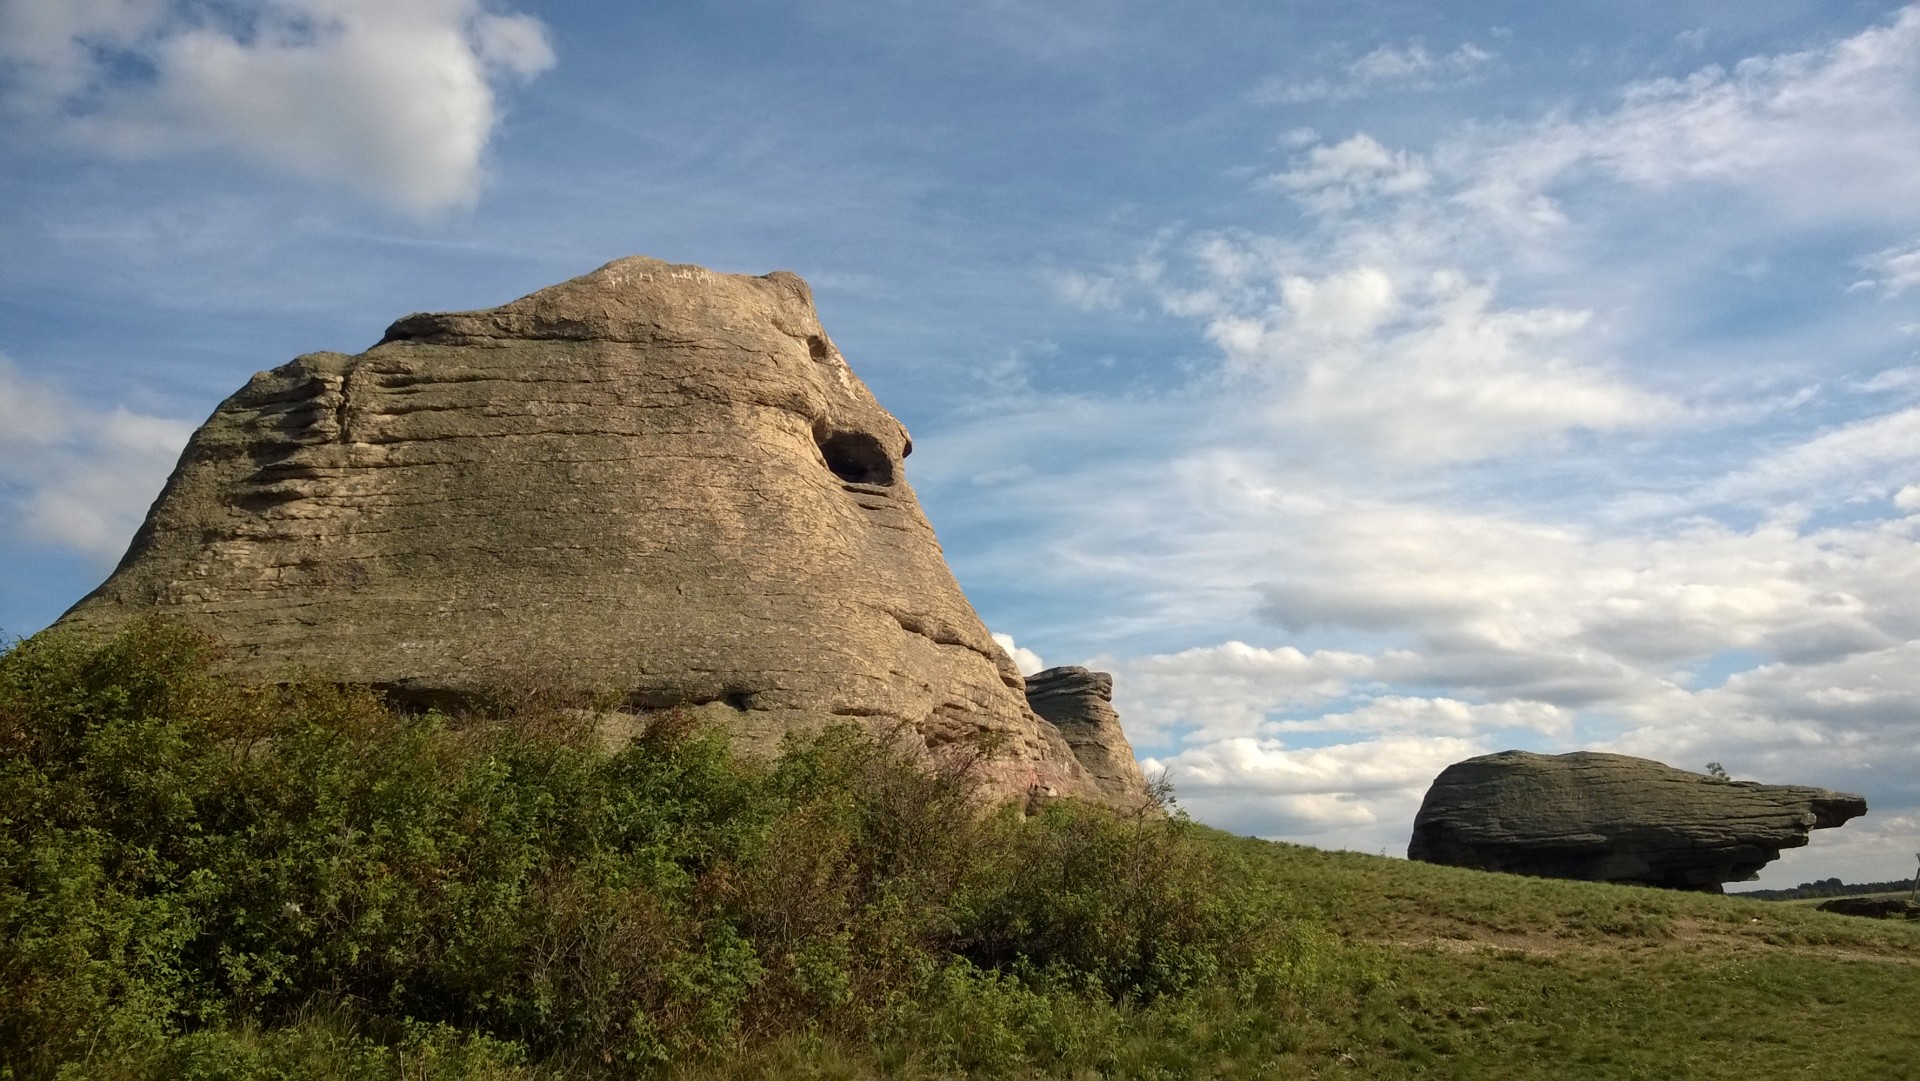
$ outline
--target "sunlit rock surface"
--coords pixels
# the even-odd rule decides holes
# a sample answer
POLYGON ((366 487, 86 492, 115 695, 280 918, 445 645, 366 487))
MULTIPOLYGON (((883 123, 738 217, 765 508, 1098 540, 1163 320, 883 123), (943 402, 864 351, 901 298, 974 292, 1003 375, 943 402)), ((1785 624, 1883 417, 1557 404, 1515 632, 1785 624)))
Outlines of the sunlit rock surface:
MULTIPOLYGON (((962 596, 903 471, 911 443, 902 425, 878 404, 819 325, 807 285, 793 274, 731 275, 636 256, 488 311, 406 316, 362 354, 314 353, 254 377, 198 430, 116 572, 61 622, 105 629, 146 611, 184 617, 223 640, 234 672, 266 681, 300 674, 378 687, 403 700, 443 705, 525 681, 558 688, 620 713, 686 707, 726 725, 743 745, 770 749, 785 732, 849 720, 923 742, 931 752, 984 739, 999 747, 989 766, 994 787, 1016 797, 1036 789, 1105 798, 1116 790, 1112 775, 1092 776, 1056 727, 1028 708, 1025 682, 962 596)), ((1102 729, 1114 762, 1133 760, 1116 724, 1102 729)))
POLYGON ((1723 882, 1749 880, 1784 849, 1808 844, 1810 830, 1836 827, 1867 812, 1863 797, 1813 787, 1732 782, 1625 755, 1581 751, 1552 757, 1518 750, 1459 761, 1442 772, 1429 790, 1415 820, 1408 858, 1434 863, 1555 878, 1626 882, 1681 889, 1719 891, 1723 882))

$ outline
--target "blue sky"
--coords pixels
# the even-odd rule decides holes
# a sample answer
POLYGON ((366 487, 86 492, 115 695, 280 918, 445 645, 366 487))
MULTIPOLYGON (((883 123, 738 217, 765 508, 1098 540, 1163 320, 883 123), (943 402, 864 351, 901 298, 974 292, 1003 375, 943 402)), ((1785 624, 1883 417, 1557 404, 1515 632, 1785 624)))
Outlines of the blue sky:
POLYGON ((1449 761, 1505 747, 1605 749, 1866 793, 1874 812, 1774 865, 1768 883, 1908 874, 1920 833, 1920 7, 1828 2, 1498 4, 826 0, 814 3, 643 4, 420 0, 0 0, 0 628, 26 634, 48 623, 111 569, 189 430, 253 372, 311 350, 366 348, 401 313, 491 306, 633 252, 747 273, 787 267, 808 277, 835 342, 916 438, 910 473, 968 596, 1023 660, 1108 667, 1134 744, 1202 820, 1269 837, 1400 853, 1425 784, 1449 761))

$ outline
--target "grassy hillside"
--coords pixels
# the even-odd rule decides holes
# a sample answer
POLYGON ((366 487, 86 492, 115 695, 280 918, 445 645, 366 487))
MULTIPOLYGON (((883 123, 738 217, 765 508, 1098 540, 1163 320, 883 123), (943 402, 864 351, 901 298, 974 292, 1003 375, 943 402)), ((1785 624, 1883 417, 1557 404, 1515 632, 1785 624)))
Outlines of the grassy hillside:
POLYGON ((1171 816, 1123 816, 1063 802, 1029 818, 979 803, 966 761, 929 772, 897 748, 847 729, 790 744, 777 762, 738 762, 719 739, 666 715, 628 746, 609 752, 574 711, 522 700, 477 718, 395 715, 367 696, 316 686, 269 690, 233 686, 209 672, 207 644, 178 628, 149 624, 107 643, 42 636, 8 649, 0 668, 0 1078, 1147 1077, 1911 1077, 1920 1056, 1920 925, 1859 920, 1766 902, 1494 875, 1234 838, 1171 816))

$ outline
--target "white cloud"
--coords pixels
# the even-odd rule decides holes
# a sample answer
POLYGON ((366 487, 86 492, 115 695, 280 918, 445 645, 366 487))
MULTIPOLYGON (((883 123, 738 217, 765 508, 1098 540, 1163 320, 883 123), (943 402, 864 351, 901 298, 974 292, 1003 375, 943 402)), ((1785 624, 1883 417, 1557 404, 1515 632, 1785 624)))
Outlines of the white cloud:
POLYGON ((1423 159, 1404 150, 1392 151, 1363 132, 1336 144, 1314 146, 1290 169, 1267 178, 1266 185, 1288 192, 1304 206, 1324 214, 1348 211, 1376 196, 1403 196, 1416 193, 1429 186, 1434 178, 1423 159))
POLYGON ((1073 270, 1069 270, 1050 275, 1050 283, 1056 297, 1067 305, 1084 311, 1115 310, 1121 305, 1121 284, 1115 278, 1073 270))
POLYGON ((1682 78, 1653 79, 1631 85, 1614 110, 1583 118, 1555 116, 1522 131, 1490 126, 1438 153, 1446 168, 1470 179, 1458 202, 1523 231, 1564 221, 1552 197, 1555 188, 1595 174, 1651 189, 1706 182, 1757 200, 1773 214, 1814 221, 1908 219, 1920 194, 1920 6, 1904 8, 1889 22, 1823 48, 1744 60, 1730 70, 1709 66, 1682 78))
POLYGON ((1910 473, 1920 462, 1920 408, 1911 408, 1851 421, 1811 438, 1763 456, 1747 468, 1729 476, 1713 487, 1714 498, 1738 499, 1802 497, 1817 489, 1830 494, 1837 489, 1877 488, 1884 485, 1890 466, 1910 473))
POLYGON ((1291 748, 1279 740, 1235 738, 1190 747, 1171 757, 1143 759, 1144 770, 1166 772, 1181 803, 1202 820, 1269 837, 1308 838, 1327 846, 1403 852, 1414 812, 1433 777, 1448 764, 1492 749, 1480 741, 1449 737, 1405 735, 1311 748, 1291 748))
POLYGON ((1776 888, 1836 876, 1847 882, 1884 881, 1911 877, 1915 872, 1914 850, 1920 847, 1920 814, 1886 814, 1871 810, 1868 816, 1849 823, 1842 829, 1816 832, 1809 847, 1785 850, 1779 863, 1768 869, 1768 882, 1745 888, 1760 888, 1769 884, 1776 888))
POLYGON ((1366 679, 1379 661, 1351 652, 1322 650, 1306 653, 1290 645, 1269 649, 1232 641, 1216 646, 1195 648, 1172 654, 1121 659, 1103 658, 1096 663, 1115 672, 1117 703, 1135 740, 1148 746, 1180 731, 1197 739, 1251 735, 1261 730, 1268 713, 1297 706, 1316 706, 1346 694, 1355 682, 1366 679))
POLYGON ((8 0, 0 6, 0 62, 13 74, 7 106, 48 122, 63 136, 93 150, 135 159, 195 152, 222 152, 302 179, 343 187, 419 214, 472 204, 481 189, 485 148, 500 120, 499 88, 505 83, 527 81, 555 62, 543 25, 529 15, 490 12, 480 0, 257 0, 228 10, 156 0, 8 0), (148 78, 124 75, 129 68, 150 70, 148 78))
MULTIPOLYGON (((1499 308, 1491 289, 1449 269, 1421 272, 1404 253, 1385 253, 1408 264, 1402 269, 1366 264, 1312 274, 1288 265, 1271 266, 1262 253, 1222 237, 1208 237, 1197 260, 1206 276, 1198 286, 1164 293, 1171 311, 1205 316, 1207 336, 1221 349, 1224 374, 1258 389, 1275 428, 1316 431, 1357 451, 1414 467, 1496 456, 1577 430, 1610 431, 1662 425, 1684 415, 1684 408, 1667 398, 1638 388, 1580 354, 1589 313, 1557 308, 1499 308)), ((1310 262, 1288 254, 1284 262, 1310 262)))
POLYGON ((1903 366, 1883 370, 1868 378, 1852 384, 1851 389, 1864 393, 1909 392, 1920 388, 1920 367, 1910 366, 1903 366))
MULTIPOLYGON (((1813 391, 1777 397, 1779 403, 1684 401, 1640 383, 1639 373, 1659 374, 1659 363, 1618 351, 1665 304, 1686 320, 1687 295, 1663 283, 1685 268, 1714 262, 1711 245, 1752 247, 1756 214, 1779 236, 1804 228, 1912 228, 1920 208, 1920 6, 1834 45, 1630 85, 1613 108, 1580 117, 1557 112, 1533 123, 1469 124, 1424 150, 1389 147, 1363 131, 1334 144, 1313 144, 1260 184, 1286 193, 1317 219, 1313 233, 1284 238, 1228 230, 1197 237, 1157 284, 1165 311, 1201 320, 1229 375, 1256 375, 1268 384, 1248 404, 1263 406, 1276 430, 1313 430, 1328 442, 1403 466, 1491 460, 1543 448, 1574 434, 1665 430, 1679 423, 1712 424, 1804 403, 1813 391), (1633 266, 1594 268, 1583 261, 1609 228, 1630 235, 1649 226, 1616 208, 1659 214, 1651 200, 1684 185, 1748 209, 1724 233, 1695 236, 1708 251, 1677 250, 1633 266), (1546 268, 1566 277, 1532 281, 1537 296, 1591 299, 1591 303, 1513 303, 1502 286, 1546 268), (1611 214, 1571 220, 1564 202, 1574 190, 1609 192, 1592 203, 1611 214)), ((1728 486, 1773 484, 1824 455, 1903 456, 1897 446, 1867 447, 1879 435, 1898 442, 1904 420, 1887 417, 1879 426, 1795 450, 1800 460, 1763 461, 1728 486)), ((1875 257, 1867 284, 1892 296, 1919 265, 1910 246, 1895 246, 1875 257)), ((1367 70, 1384 74, 1431 70, 1432 54, 1387 50, 1373 54, 1367 70)))
POLYGON ((1705 47, 1709 34, 1709 29, 1705 27, 1697 27, 1675 34, 1674 43, 1681 48, 1691 52, 1701 51, 1705 47))
POLYGON ((1349 72, 1366 83, 1408 82, 1440 76, 1457 77, 1477 70, 1494 58, 1494 54, 1471 43, 1465 43, 1445 55, 1433 55, 1421 43, 1415 42, 1404 46, 1382 45, 1352 64, 1349 72))
POLYGON ((1513 700, 1491 703, 1471 703, 1452 698, 1382 695, 1351 711, 1324 714, 1310 719, 1282 720, 1263 726, 1266 731, 1282 735, 1295 732, 1406 733, 1464 737, 1495 729, 1527 729, 1552 736, 1565 736, 1570 730, 1573 712, 1544 702, 1513 700))
POLYGON ((1920 242, 1911 245, 1889 248, 1877 253, 1866 262, 1868 276, 1855 283, 1854 289, 1867 288, 1879 290, 1886 297, 1898 297, 1909 289, 1920 285, 1920 242))
POLYGON ((143 415, 118 407, 107 413, 80 406, 49 385, 20 375, 9 362, 0 356, 0 504, 6 505, 11 529, 29 542, 76 551, 97 561, 109 563, 121 554, 193 429, 188 423, 143 415))
POLYGON ((1044 670, 1046 666, 1039 655, 1030 649, 1018 646, 1011 635, 995 632, 990 636, 1013 661, 1018 671, 1023 675, 1029 676, 1044 670))
POLYGON ((1486 65, 1496 58, 1496 54, 1468 41, 1445 53, 1433 53, 1419 40, 1401 44, 1384 44, 1345 66, 1338 76, 1303 80, 1270 79, 1253 91, 1254 100, 1270 104, 1293 104, 1317 101, 1344 101, 1383 91, 1433 90, 1441 87, 1462 85, 1479 80, 1486 65))
POLYGON ((1422 662, 1374 669, 1375 678, 1413 679, 1481 690, 1497 698, 1528 697, 1542 678, 1574 681, 1600 700, 1627 701, 1657 686, 1675 669, 1732 649, 1804 661, 1875 649, 1920 633, 1920 528, 1910 519, 1877 520, 1816 530, 1788 517, 1769 520, 1745 531, 1706 521, 1657 526, 1645 533, 1622 535, 1485 514, 1399 504, 1364 506, 1329 501, 1317 515, 1294 522, 1262 560, 1234 568, 1264 599, 1263 613, 1285 629, 1345 628, 1417 639, 1422 662), (1260 562, 1289 568, 1286 575, 1262 580, 1260 562))

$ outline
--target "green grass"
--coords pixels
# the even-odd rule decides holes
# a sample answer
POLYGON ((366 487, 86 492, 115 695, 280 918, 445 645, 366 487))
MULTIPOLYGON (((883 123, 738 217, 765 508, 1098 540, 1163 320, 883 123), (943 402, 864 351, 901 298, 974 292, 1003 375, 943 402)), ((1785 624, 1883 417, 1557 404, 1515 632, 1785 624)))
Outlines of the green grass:
POLYGON ((217 677, 207 643, 176 627, 149 623, 106 642, 43 634, 0 655, 0 1078, 357 1078, 1526 1077, 1638 1078, 1911 1077, 1920 1058, 1920 924, 1844 917, 1778 903, 1496 875, 1233 837, 1185 821, 1060 803, 1031 818, 984 804, 966 759, 933 770, 889 742, 846 729, 790 744, 775 762, 738 761, 721 738, 667 714, 626 747, 609 752, 575 712, 527 705, 479 718, 395 714, 367 695, 323 687, 246 688, 217 677))

